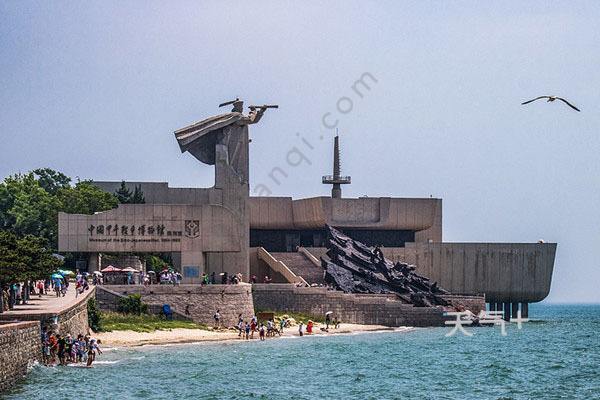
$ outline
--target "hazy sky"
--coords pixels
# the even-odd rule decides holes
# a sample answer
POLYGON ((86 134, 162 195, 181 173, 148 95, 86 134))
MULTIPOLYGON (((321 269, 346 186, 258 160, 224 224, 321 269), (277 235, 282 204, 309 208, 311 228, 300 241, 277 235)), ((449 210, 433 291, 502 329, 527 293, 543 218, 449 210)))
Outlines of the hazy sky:
POLYGON ((551 292, 546 302, 600 302, 600 178, 600 110, 600 2, 370 2, 325 2, 202 2, 100 1, 54 2, 0 1, 0 177, 46 166, 80 179, 166 181, 172 186, 205 187, 213 184, 213 168, 202 164, 188 154, 181 154, 172 131, 228 110, 216 106, 237 96, 248 103, 279 103, 279 110, 268 110, 259 124, 251 127, 251 194, 261 182, 275 195, 302 197, 329 195, 331 187, 320 184, 321 175, 331 173, 333 131, 322 124, 337 121, 341 139, 343 173, 352 175, 352 185, 343 187, 345 196, 442 197, 445 241, 535 242, 539 239, 559 243, 551 292), (560 102, 519 104, 538 95, 563 95, 582 110, 579 114, 560 102), (350 87, 366 72, 378 81, 364 77, 371 90, 359 86, 361 97, 350 87), (287 174, 277 185, 266 175, 276 166, 287 174))

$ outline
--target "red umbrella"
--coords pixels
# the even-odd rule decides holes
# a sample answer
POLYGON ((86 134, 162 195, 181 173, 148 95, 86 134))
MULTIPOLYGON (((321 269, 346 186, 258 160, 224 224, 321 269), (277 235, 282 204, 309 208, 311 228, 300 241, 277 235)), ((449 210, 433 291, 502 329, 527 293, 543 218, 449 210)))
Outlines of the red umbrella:
POLYGON ((121 272, 121 269, 115 267, 111 265, 109 265, 109 266, 101 270, 102 273, 113 272, 121 272))

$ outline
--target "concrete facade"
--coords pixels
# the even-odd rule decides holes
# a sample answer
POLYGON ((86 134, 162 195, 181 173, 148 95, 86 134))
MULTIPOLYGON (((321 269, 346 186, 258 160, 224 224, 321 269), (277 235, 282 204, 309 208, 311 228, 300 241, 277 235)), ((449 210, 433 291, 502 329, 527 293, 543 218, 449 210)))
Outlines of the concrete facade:
MULTIPOLYGON (((172 252, 175 266, 182 271, 184 283, 198 283, 202 273, 242 273, 245 281, 254 274, 260 279, 265 275, 284 280, 283 273, 274 271, 256 256, 258 247, 274 253, 291 252, 306 246, 317 258, 324 255, 325 228, 329 224, 347 235, 370 246, 382 246, 385 255, 393 260, 416 264, 418 272, 429 277, 453 293, 485 293, 490 302, 528 303, 542 300, 549 292, 557 244, 485 243, 442 243, 442 200, 434 198, 401 198, 379 197, 347 198, 314 197, 294 200, 290 197, 249 197, 248 124, 257 123, 264 111, 253 110, 248 116, 241 114, 241 101, 235 100, 232 112, 216 116, 176 131, 175 135, 182 152, 188 152, 205 164, 215 165, 215 185, 210 188, 169 188, 167 183, 127 182, 130 191, 140 186, 147 204, 128 204, 94 215, 79 215, 59 214, 59 251, 90 252, 89 269, 99 268, 98 252, 172 252)), ((121 182, 95 182, 101 188, 112 193, 121 186, 121 182)))
MULTIPOLYGON (((249 259, 248 248, 249 236, 248 127, 240 121, 241 113, 230 113, 208 119, 174 132, 183 152, 188 151, 205 164, 215 165, 215 186, 204 189, 181 189, 171 190, 164 184, 140 184, 148 204, 122 204, 118 208, 93 215, 76 215, 59 213, 59 251, 96 253, 103 252, 175 252, 185 283, 198 283, 203 272, 223 272, 249 274, 249 259)), ((104 189, 113 192, 121 183, 98 183, 104 189)), ((98 262, 90 262, 93 268, 98 266, 98 262)))

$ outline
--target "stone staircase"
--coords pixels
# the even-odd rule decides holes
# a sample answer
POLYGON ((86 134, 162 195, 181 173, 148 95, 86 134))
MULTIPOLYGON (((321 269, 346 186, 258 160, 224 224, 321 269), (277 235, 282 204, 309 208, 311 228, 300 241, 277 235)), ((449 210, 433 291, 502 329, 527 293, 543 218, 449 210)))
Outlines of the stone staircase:
POLYGON ((277 260, 285 264, 295 275, 300 276, 310 284, 316 283, 319 284, 324 284, 324 269, 321 267, 316 265, 306 257, 307 256, 300 252, 271 252, 270 254, 277 260))

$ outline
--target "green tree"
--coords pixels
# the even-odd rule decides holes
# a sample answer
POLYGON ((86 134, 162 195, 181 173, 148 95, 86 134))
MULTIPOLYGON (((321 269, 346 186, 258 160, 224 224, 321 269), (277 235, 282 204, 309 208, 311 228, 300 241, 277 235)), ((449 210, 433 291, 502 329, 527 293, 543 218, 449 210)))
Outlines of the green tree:
POLYGON ((67 176, 60 172, 55 171, 49 168, 45 168, 41 169, 36 169, 32 171, 38 178, 38 182, 39 186, 47 192, 53 195, 55 194, 59 188, 66 189, 70 187, 71 178, 67 177, 67 176))
POLYGON ((130 201, 131 204, 143 204, 145 203, 145 199, 143 193, 141 189, 141 185, 136 185, 135 188, 133 195, 130 201))
POLYGON ((67 213, 90 214, 115 208, 119 205, 116 197, 87 181, 78 182, 74 187, 69 184, 70 179, 63 174, 49 169, 40 169, 26 174, 17 174, 6 178, 0 184, 0 230, 11 230, 17 235, 22 237, 28 234, 49 239, 51 247, 56 248, 58 228, 58 212, 62 211, 67 213))
POLYGON ((132 198, 132 194, 130 190, 126 187, 126 184, 124 180, 123 180, 119 189, 115 190, 115 195, 120 203, 123 204, 127 204, 131 202, 132 198))
POLYGON ((59 189, 56 194, 57 199, 59 203, 59 211, 76 214, 86 214, 90 215, 96 212, 112 209, 118 207, 118 199, 113 195, 104 191, 99 187, 87 181, 83 181, 76 184, 74 188, 70 187, 65 189, 59 189))
POLYGON ((48 240, 30 235, 20 238, 10 231, 4 231, 0 233, 0 282, 7 283, 12 283, 46 278, 60 265, 61 261, 56 258, 48 246, 48 240))
POLYGON ((7 177, 0 186, 0 227, 2 230, 11 229, 17 234, 21 236, 28 234, 45 237, 51 239, 56 230, 57 221, 56 210, 57 205, 52 195, 40 187, 33 173, 32 171, 24 175, 18 174, 7 177))
POLYGON ((148 311, 149 306, 148 303, 143 302, 140 294, 135 294, 124 298, 120 298, 118 302, 118 312, 125 314, 133 314, 137 315, 146 314, 148 311))
POLYGON ((25 266, 19 257, 18 250, 18 237, 9 231, 0 232, 0 282, 5 283, 11 283, 21 281, 24 274, 25 266))

